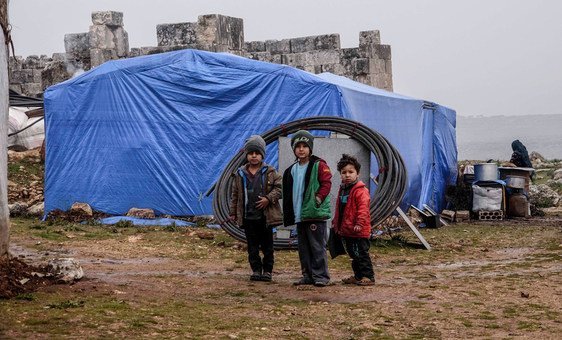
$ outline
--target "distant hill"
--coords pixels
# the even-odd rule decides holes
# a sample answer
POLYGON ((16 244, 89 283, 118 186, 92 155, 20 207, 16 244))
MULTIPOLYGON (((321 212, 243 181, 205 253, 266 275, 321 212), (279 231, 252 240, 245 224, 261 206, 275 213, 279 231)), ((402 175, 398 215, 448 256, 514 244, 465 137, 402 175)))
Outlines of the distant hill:
POLYGON ((496 159, 503 160, 509 160, 512 152, 511 142, 518 138, 526 147, 529 152, 536 151, 548 159, 562 159, 562 115, 529 115, 521 116, 465 117, 458 115, 457 120, 457 143, 459 160, 473 159, 478 160, 496 159))

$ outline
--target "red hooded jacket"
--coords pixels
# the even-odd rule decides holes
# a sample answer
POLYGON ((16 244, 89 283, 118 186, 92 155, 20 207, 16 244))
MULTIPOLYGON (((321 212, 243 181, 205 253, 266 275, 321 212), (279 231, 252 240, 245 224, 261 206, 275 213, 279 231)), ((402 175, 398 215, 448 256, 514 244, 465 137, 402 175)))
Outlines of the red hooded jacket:
POLYGON ((336 233, 344 237, 369 238, 371 233, 370 216, 370 194, 364 183, 362 181, 358 181, 352 188, 349 194, 347 203, 343 212, 343 216, 339 217, 339 212, 341 188, 338 193, 338 198, 336 203, 335 214, 332 225, 336 233), (359 231, 355 231, 354 228, 356 225, 361 227, 359 231))

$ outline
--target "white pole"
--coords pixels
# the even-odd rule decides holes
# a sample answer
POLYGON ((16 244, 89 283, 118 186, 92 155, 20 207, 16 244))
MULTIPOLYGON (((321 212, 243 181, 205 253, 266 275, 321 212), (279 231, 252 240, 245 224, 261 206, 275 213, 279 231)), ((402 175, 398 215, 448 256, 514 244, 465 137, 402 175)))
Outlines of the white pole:
MULTIPOLYGON (((9 97, 8 68, 8 48, 3 30, 0 34, 0 257, 4 257, 8 255, 9 237, 9 229, 10 225, 9 216, 7 188, 7 136, 9 97)), ((8 27, 8 0, 0 0, 0 21, 6 29, 8 27)))

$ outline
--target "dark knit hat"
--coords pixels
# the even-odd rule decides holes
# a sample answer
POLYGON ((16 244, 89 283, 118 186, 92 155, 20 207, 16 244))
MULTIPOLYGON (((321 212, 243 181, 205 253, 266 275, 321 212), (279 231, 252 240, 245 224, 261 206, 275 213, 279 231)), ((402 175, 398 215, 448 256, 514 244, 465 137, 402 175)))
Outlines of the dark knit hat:
POLYGON ((292 136, 291 140, 291 144, 293 151, 294 151, 298 143, 304 143, 310 148, 310 152, 312 153, 313 147, 314 136, 307 131, 305 130, 299 130, 292 136))
POLYGON ((265 152, 266 144, 263 138, 259 135, 251 135, 245 143, 244 147, 244 151, 246 156, 251 152, 255 151, 261 154, 264 159, 265 157, 265 152))

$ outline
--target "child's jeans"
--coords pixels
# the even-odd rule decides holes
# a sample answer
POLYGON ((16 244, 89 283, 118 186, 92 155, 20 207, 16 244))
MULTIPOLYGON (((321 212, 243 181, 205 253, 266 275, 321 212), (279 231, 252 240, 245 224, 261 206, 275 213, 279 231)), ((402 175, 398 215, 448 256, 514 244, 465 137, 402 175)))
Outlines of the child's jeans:
POLYGON ((266 224, 265 217, 260 220, 248 220, 244 219, 243 225, 247 242, 248 258, 252 271, 261 273, 264 272, 272 272, 274 261, 273 238, 272 228, 268 227, 266 224), (263 254, 263 262, 259 252, 261 247, 263 254))
POLYGON ((344 241, 346 250, 352 260, 352 268, 356 279, 359 280, 363 278, 374 279, 374 273, 372 264, 371 259, 369 253, 370 244, 370 240, 366 238, 362 238, 344 237, 344 241))

